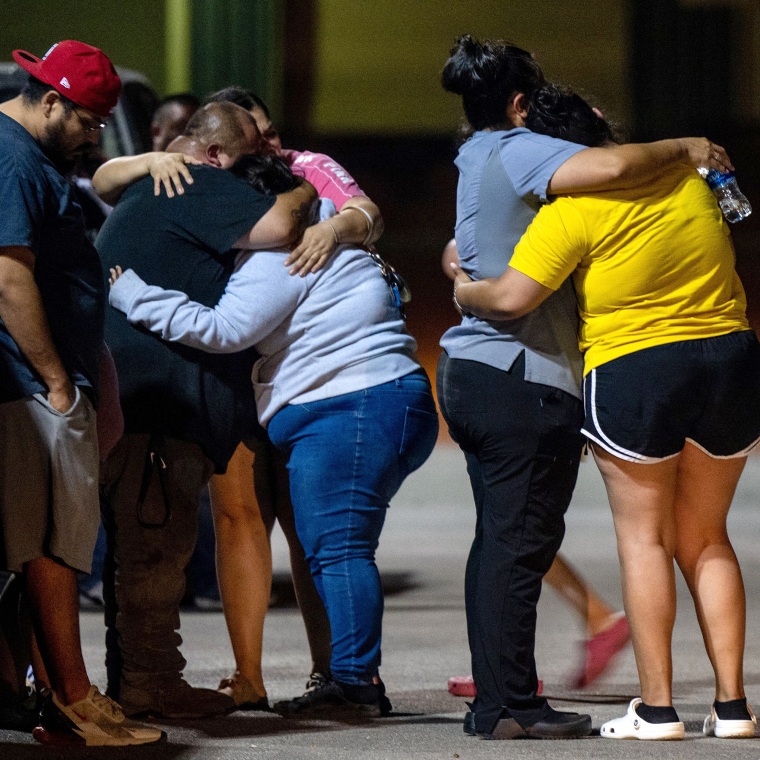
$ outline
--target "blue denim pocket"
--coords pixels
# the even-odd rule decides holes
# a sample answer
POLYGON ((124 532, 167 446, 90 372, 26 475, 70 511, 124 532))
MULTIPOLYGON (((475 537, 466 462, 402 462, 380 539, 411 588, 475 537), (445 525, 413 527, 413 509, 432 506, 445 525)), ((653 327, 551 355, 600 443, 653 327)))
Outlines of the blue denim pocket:
POLYGON ((399 451, 404 463, 404 477, 417 469, 427 460, 433 449, 437 439, 439 423, 437 413, 408 406, 405 415, 403 432, 399 451))

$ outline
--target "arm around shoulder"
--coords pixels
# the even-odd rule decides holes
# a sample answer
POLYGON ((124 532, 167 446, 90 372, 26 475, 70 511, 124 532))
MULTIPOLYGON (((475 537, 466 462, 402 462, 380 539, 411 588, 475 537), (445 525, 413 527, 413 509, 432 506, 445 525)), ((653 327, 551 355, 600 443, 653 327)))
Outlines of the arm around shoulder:
POLYGON ((149 173, 150 156, 155 154, 146 153, 134 156, 125 156, 109 160, 98 168, 92 178, 92 186, 103 201, 111 205, 115 204, 126 188, 149 173))
POLYGON ((309 183, 303 180, 300 185, 292 191, 278 195, 275 203, 250 231, 237 242, 234 247, 255 250, 271 250, 290 247, 299 240, 310 220, 313 206, 317 199, 316 189, 309 183))
POLYGON ((193 184, 193 178, 186 164, 195 162, 191 157, 180 153, 149 152, 140 155, 115 158, 106 162, 97 169, 92 179, 92 186, 104 202, 114 205, 129 186, 149 174, 154 177, 154 194, 159 195, 162 186, 168 197, 173 197, 175 192, 181 195, 184 191, 182 183, 193 184))
POLYGON ((548 185, 548 193, 553 194, 621 189, 635 187, 658 176, 666 168, 677 163, 687 163, 695 167, 703 166, 725 172, 733 168, 725 149, 704 138, 676 138, 647 143, 637 143, 588 148, 573 155, 556 170, 548 185))

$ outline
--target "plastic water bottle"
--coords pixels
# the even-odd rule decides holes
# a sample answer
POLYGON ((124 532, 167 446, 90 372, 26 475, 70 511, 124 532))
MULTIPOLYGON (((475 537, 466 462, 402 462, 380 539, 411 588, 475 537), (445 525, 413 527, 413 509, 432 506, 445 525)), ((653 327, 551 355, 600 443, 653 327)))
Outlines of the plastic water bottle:
POLYGON ((750 203, 740 190, 733 172, 722 173, 716 170, 708 170, 700 167, 699 173, 704 177, 717 200, 720 208, 726 220, 731 223, 735 223, 744 219, 752 213, 752 209, 750 203))

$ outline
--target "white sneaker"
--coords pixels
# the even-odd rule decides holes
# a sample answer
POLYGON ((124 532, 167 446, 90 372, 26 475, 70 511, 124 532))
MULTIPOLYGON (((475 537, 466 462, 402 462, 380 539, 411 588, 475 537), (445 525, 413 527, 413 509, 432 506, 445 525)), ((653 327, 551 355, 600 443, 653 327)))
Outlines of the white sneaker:
POLYGON ((601 726, 600 735, 605 738, 616 739, 663 740, 679 740, 684 738, 685 731, 683 722, 649 723, 639 716, 636 711, 636 707, 643 701, 639 698, 635 698, 630 703, 625 716, 606 722, 601 726))
POLYGON ((97 687, 92 685, 85 698, 69 705, 63 705, 52 690, 47 694, 41 713, 41 724, 33 730, 33 737, 41 743, 55 745, 124 746, 155 743, 165 739, 164 731, 127 719, 118 704, 98 691, 97 687))
POLYGON ((712 708, 709 716, 705 718, 703 729, 704 736, 714 736, 718 738, 750 738, 755 736, 757 723, 757 719, 751 708, 747 705, 748 710, 751 718, 743 720, 739 719, 731 720, 723 720, 717 717, 714 707, 712 708))

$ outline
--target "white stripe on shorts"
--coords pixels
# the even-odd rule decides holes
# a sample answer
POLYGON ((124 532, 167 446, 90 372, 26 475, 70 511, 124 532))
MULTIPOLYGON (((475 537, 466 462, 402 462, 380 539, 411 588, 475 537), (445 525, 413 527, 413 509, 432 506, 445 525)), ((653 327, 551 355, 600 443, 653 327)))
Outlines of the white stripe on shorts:
POLYGON ((660 458, 643 455, 620 446, 606 435, 599 422, 595 401, 596 393, 596 369, 592 369, 589 375, 584 379, 584 383, 590 381, 590 395, 591 415, 595 431, 599 433, 597 437, 584 429, 580 430, 584 435, 610 453, 619 458, 624 460, 639 463, 657 463, 678 456, 679 452, 675 454, 660 458))
POLYGON ((746 448, 734 454, 726 455, 717 455, 710 452, 701 445, 692 439, 687 437, 686 440, 699 449, 708 456, 715 459, 729 459, 745 457, 760 443, 760 438, 757 439, 746 448))

